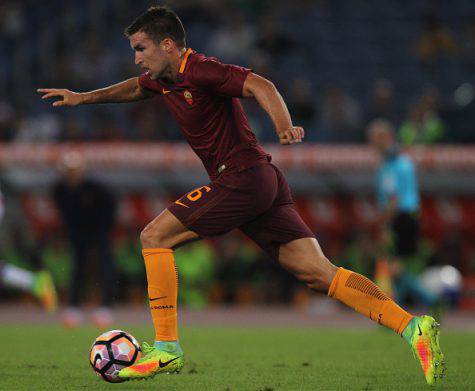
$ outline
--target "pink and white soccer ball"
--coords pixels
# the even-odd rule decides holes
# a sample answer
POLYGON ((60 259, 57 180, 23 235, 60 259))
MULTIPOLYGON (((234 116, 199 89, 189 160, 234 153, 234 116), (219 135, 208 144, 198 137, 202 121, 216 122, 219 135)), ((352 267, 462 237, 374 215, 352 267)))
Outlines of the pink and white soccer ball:
POLYGON ((131 334, 121 330, 111 330, 100 335, 93 343, 89 355, 89 361, 96 374, 104 380, 110 382, 119 382, 123 381, 118 376, 119 371, 123 368, 131 365, 140 359, 142 353, 141 346, 131 334))

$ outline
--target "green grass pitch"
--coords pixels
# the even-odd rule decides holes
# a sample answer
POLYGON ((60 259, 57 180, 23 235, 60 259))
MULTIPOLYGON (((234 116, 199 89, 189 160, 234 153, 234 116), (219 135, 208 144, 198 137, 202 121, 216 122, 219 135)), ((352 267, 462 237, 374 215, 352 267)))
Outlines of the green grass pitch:
MULTIPOLYGON (((181 342, 186 354, 187 361, 181 375, 158 375, 153 380, 111 384, 107 383, 95 376, 88 362, 88 351, 93 339, 101 333, 92 327, 68 331, 57 326, 33 325, 24 326, 2 325, 0 329, 2 340, 0 375, 0 390, 217 390, 262 390, 428 390, 419 367, 405 342, 392 333, 378 328, 353 331, 346 329, 337 330, 302 328, 270 328, 188 327, 181 330, 181 342)), ((448 367, 447 377, 442 385, 436 388, 446 390, 475 390, 474 359, 475 333, 448 331, 442 330, 441 344, 444 350, 448 367)), ((150 339, 151 329, 137 326, 123 326, 128 331, 141 340, 150 339)))

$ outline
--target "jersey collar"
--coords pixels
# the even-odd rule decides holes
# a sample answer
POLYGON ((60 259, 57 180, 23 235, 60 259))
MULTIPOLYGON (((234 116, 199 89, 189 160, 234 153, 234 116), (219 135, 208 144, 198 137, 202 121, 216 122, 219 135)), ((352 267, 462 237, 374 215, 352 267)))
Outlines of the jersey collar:
POLYGON ((179 74, 182 75, 184 72, 188 59, 189 55, 191 54, 193 50, 190 48, 188 48, 182 60, 179 70, 179 74))

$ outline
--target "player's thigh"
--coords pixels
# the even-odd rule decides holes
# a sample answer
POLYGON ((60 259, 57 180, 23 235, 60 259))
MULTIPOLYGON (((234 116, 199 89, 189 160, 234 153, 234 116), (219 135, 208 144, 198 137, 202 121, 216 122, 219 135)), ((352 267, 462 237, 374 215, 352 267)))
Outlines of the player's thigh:
POLYGON ((324 287, 327 281, 332 279, 336 269, 324 255, 313 233, 304 222, 291 203, 274 208, 254 221, 239 228, 257 244, 273 259, 277 261, 286 269, 303 281, 310 283, 317 283, 324 287))
POLYGON ((241 231, 245 234, 266 252, 273 260, 278 261, 279 257, 279 250, 282 245, 293 241, 297 239, 308 237, 314 237, 313 233, 303 221, 300 216, 291 203, 274 207, 269 210, 255 219, 239 227, 241 231))
POLYGON ((169 206, 168 210, 189 230, 196 233, 200 237, 211 237, 224 234, 241 225, 245 222, 251 220, 255 217, 255 210, 253 201, 254 195, 250 192, 232 189, 212 183, 195 190, 182 197, 169 206))
POLYGON ((197 240, 200 238, 198 234, 190 230, 176 217, 167 209, 165 209, 145 227, 140 236, 141 242, 143 248, 176 248, 191 241, 197 240))

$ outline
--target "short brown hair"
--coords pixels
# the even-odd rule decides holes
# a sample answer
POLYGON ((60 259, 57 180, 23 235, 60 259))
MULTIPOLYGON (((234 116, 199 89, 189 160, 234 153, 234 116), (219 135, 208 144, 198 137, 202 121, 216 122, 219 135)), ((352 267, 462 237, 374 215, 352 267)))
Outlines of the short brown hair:
POLYGON ((184 28, 181 21, 174 11, 165 6, 152 6, 145 12, 138 17, 124 30, 124 34, 128 37, 140 31, 144 32, 153 40, 157 43, 161 42, 163 39, 168 38, 172 39, 179 47, 185 47, 186 43, 186 37, 184 28))

